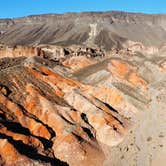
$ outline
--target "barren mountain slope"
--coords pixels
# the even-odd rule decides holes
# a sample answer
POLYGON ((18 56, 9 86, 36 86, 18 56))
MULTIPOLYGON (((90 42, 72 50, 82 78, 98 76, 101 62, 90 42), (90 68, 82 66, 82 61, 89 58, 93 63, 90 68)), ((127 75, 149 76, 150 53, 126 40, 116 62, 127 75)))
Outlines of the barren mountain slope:
POLYGON ((120 12, 92 12, 90 13, 68 13, 63 15, 59 14, 40 15, 24 17, 23 18, 11 19, 0 20, 0 29, 1 33, 0 38, 1 43, 16 45, 17 44, 31 45, 40 44, 53 44, 67 46, 75 44, 92 46, 96 45, 105 49, 109 50, 114 47, 118 48, 122 48, 127 41, 141 42, 145 45, 150 46, 162 46, 166 41, 166 15, 153 15, 139 14, 120 12))
POLYGON ((166 15, 151 15, 117 12, 94 12, 90 13, 70 13, 62 15, 55 15, 55 14, 32 16, 14 19, 0 19, 0 66, 0 165, 11 166, 33 165, 54 166, 64 165, 79 166, 165 166, 166 157, 166 113, 165 115, 166 106, 165 102, 166 94, 166 15))
POLYGON ((162 161, 160 157, 165 156, 165 125, 164 104, 165 94, 165 57, 149 56, 145 56, 141 54, 129 52, 125 52, 122 54, 105 55, 104 57, 89 57, 85 54, 80 56, 71 56, 67 55, 56 60, 51 59, 42 55, 36 56, 36 54, 26 57, 21 55, 14 58, 1 58, 0 61, 0 128, 0 147, 1 165, 22 165, 24 164, 45 165, 95 166, 106 166, 115 165, 119 166, 138 165, 142 165, 149 166, 156 162, 162 161), (161 156, 156 156, 157 150, 161 156))

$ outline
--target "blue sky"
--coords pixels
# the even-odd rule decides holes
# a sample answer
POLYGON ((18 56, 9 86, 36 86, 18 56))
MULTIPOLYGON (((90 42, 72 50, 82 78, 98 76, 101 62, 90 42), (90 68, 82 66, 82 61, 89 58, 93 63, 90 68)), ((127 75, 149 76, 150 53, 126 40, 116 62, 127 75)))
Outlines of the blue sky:
POLYGON ((0 18, 9 18, 25 16, 34 14, 53 13, 75 12, 88 11, 105 11, 116 10, 132 12, 156 13, 166 13, 166 0, 0 0, 0 18))

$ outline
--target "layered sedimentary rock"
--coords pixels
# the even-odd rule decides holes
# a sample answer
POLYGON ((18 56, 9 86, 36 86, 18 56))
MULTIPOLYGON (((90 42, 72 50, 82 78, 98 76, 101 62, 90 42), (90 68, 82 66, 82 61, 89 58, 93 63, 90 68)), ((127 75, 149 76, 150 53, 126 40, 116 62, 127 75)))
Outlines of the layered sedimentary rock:
POLYGON ((56 166, 60 165, 81 166, 123 166, 131 166, 135 165, 142 166, 153 166, 165 164, 166 148, 166 130, 165 126, 166 118, 165 114, 166 82, 166 49, 165 45, 166 41, 166 31, 165 15, 149 15, 118 12, 101 12, 97 13, 72 13, 61 15, 50 15, 32 16, 15 19, 5 19, 0 20, 0 71, 0 165, 21 165, 49 165, 56 166), (9 47, 3 44, 9 44, 9 47))
POLYGON ((143 55, 123 51, 123 54, 109 54, 104 56, 90 57, 83 55, 72 54, 60 57, 56 57, 58 61, 54 61, 48 56, 39 55, 27 56, 22 56, 10 58, 1 58, 0 73, 0 146, 1 165, 24 165, 28 164, 43 165, 61 165, 82 166, 86 165, 93 166, 111 165, 117 162, 116 158, 112 161, 111 155, 115 153, 108 152, 114 147, 118 147, 123 142, 134 126, 138 126, 137 116, 139 117, 142 111, 148 111, 152 98, 147 94, 150 92, 149 85, 156 81, 157 77, 153 76, 149 68, 150 64, 155 66, 155 72, 159 73, 163 79, 165 61, 164 57, 159 59, 153 57, 145 59, 143 55), (142 65, 142 60, 147 63, 142 65))

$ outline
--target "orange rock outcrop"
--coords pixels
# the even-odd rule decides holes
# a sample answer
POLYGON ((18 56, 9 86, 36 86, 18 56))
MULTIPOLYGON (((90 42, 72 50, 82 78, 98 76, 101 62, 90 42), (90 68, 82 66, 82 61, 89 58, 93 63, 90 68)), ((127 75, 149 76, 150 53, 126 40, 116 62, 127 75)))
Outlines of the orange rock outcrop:
MULTIPOLYGON (((123 92, 116 87, 110 86, 113 82, 122 83, 134 90, 139 86, 143 89, 142 93, 147 90, 147 82, 137 73, 137 68, 124 61, 112 58, 107 60, 105 65, 91 58, 79 57, 75 57, 73 62, 70 58, 59 64, 52 67, 52 64, 47 63, 48 59, 42 57, 33 57, 26 59, 20 59, 20 63, 16 65, 12 64, 8 67, 2 62, 0 74, 0 147, 1 162, 5 165, 18 165, 22 163, 27 164, 32 164, 36 162, 40 165, 58 165, 83 166, 87 165, 92 166, 99 166, 103 165, 106 158, 105 154, 105 150, 102 145, 111 147, 117 145, 122 142, 125 136, 128 132, 131 126, 131 122, 128 117, 133 115, 138 111, 136 107, 125 98, 123 92), (85 72, 85 77, 80 81, 76 73, 81 72, 85 72), (92 81, 93 77, 98 80, 96 84, 85 82, 89 77, 92 81), (93 69, 93 65, 96 67, 95 72, 98 75, 93 76, 94 73, 89 73, 89 67, 93 69), (103 73, 109 75, 103 82, 103 73), (64 69, 71 73, 67 76, 64 69), (59 73, 59 67, 63 69, 59 73)), ((36 53, 33 49, 32 54, 36 53)))

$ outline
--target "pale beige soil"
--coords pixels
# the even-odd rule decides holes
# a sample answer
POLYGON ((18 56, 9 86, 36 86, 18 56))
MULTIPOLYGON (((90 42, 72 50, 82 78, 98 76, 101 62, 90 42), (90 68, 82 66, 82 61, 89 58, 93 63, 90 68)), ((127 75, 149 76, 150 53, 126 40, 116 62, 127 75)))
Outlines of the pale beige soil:
POLYGON ((149 107, 143 110, 140 110, 140 112, 137 116, 132 119, 135 126, 131 130, 127 137, 126 137, 122 143, 115 147, 111 148, 104 146, 102 147, 105 149, 108 160, 105 162, 105 166, 166 166, 166 103, 165 105, 166 99, 166 74, 158 71, 156 67, 151 64, 147 63, 147 67, 151 69, 151 70, 155 76, 154 80, 149 86, 149 96, 151 97, 151 101, 149 107))

